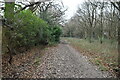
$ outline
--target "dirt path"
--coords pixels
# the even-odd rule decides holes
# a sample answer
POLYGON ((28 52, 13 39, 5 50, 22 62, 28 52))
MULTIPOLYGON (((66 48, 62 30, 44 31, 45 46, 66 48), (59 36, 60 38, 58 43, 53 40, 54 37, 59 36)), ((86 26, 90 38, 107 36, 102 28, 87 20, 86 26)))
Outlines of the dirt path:
POLYGON ((107 72, 103 72, 98 69, 97 67, 90 63, 88 59, 86 59, 88 58, 82 55, 73 48, 67 44, 62 44, 62 43, 57 46, 57 47, 50 49, 49 54, 50 55, 47 55, 43 63, 37 67, 37 68, 33 76, 33 78, 104 78, 108 77, 107 78, 111 77, 107 72))

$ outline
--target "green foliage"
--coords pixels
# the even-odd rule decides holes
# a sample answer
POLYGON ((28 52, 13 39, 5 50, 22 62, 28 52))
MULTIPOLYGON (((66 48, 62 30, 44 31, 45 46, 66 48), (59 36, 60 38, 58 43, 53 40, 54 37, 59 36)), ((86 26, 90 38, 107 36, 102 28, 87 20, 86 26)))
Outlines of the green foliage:
POLYGON ((39 43, 43 40, 44 37, 43 37, 46 30, 44 29, 47 29, 48 26, 47 23, 33 14, 32 13, 31 11, 27 10, 25 11, 23 11, 16 15, 15 16, 15 24, 17 25, 13 26, 16 28, 15 32, 16 30, 16 34, 17 34, 15 39, 17 40, 19 45, 22 46, 32 46, 39 43))
POLYGON ((7 20, 7 24, 12 24, 12 23, 14 19, 14 9, 15 3, 14 2, 8 3, 10 2, 6 3, 5 4, 5 17, 7 20))
POLYGON ((62 34, 62 31, 60 27, 58 26, 56 27, 54 27, 53 30, 54 33, 53 33, 55 36, 55 40, 57 43, 60 39, 60 35, 62 34))
POLYGON ((32 46, 43 44, 50 44, 56 42, 58 42, 62 31, 61 31, 60 27, 57 26, 53 27, 49 26, 46 22, 35 15, 29 10, 25 10, 23 11, 22 11, 14 16, 14 21, 15 19, 14 23, 13 30, 9 30, 7 29, 4 31, 6 35, 4 36, 9 37, 10 37, 10 40, 8 40, 8 44, 13 46, 11 47, 16 50, 19 50, 19 48, 24 47, 28 48, 32 46))
POLYGON ((51 35, 52 35, 51 39, 55 42, 59 42, 60 38, 60 36, 62 33, 62 28, 61 30, 60 26, 53 26, 55 27, 50 27, 51 35))

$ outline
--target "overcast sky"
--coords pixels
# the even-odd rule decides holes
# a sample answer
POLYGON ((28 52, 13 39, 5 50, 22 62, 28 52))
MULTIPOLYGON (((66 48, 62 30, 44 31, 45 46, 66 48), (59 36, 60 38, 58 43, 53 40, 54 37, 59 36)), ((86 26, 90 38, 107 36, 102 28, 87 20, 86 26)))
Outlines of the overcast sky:
POLYGON ((85 0, 62 0, 65 7, 69 8, 68 9, 66 12, 66 17, 64 18, 69 19, 75 14, 75 13, 77 9, 79 4, 83 3, 85 0))
MULTIPOLYGON (((85 0, 62 0, 63 3, 65 7, 65 8, 69 9, 66 11, 65 19, 70 19, 75 13, 77 9, 79 4, 83 3, 85 0)), ((1 1, 3 0, 0 0, 1 1)))

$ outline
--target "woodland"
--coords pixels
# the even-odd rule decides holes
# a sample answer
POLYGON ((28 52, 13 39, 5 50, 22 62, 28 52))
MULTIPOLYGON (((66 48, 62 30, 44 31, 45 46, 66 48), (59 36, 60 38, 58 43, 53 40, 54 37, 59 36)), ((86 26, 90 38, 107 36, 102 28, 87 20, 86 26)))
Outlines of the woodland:
POLYGON ((20 54, 25 54, 25 52, 35 48, 36 47, 42 48, 40 46, 48 47, 58 45, 65 41, 66 41, 77 50, 82 53, 87 53, 84 55, 92 57, 93 61, 91 61, 99 66, 100 66, 103 71, 107 70, 111 71, 119 76, 120 74, 120 1, 107 1, 87 0, 82 3, 82 4, 78 5, 78 7, 76 13, 68 20, 65 19, 65 12, 68 10, 64 6, 63 2, 58 0, 59 1, 53 0, 46 0, 40 1, 32 0, 28 1, 10 0, 6 0, 4 1, 0 1, 0 15, 2 15, 0 21, 2 21, 1 36, 0 40, 1 38, 2 52, 2 56, 6 55, 7 53, 7 57, 4 57, 3 62, 4 62, 6 58, 9 65, 12 66, 13 62, 13 57, 20 54))

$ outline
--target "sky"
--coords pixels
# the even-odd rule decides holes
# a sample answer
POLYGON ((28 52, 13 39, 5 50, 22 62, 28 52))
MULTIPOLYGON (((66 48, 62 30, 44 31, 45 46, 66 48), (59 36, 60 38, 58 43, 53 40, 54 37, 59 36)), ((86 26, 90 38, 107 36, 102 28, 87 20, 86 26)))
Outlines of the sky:
MULTIPOLYGON (((64 7, 68 9, 65 14, 65 19, 70 19, 75 13, 77 9, 79 4, 81 4, 86 0, 61 0, 63 3, 64 7)), ((0 0, 1 1, 3 0, 0 0)))
POLYGON ((66 8, 68 8, 68 9, 65 14, 65 18, 67 19, 70 19, 75 13, 78 7, 78 5, 83 3, 85 1, 83 0, 62 0, 63 3, 66 8))

